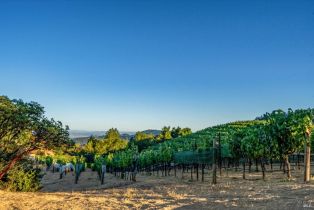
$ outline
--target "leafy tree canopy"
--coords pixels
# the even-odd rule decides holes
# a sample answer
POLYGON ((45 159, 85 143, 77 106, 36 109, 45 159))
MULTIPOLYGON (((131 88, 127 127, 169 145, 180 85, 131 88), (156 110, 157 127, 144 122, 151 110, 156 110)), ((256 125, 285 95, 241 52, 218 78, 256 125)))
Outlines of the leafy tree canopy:
POLYGON ((63 126, 61 122, 46 118, 44 114, 44 108, 36 102, 24 102, 21 100, 11 100, 5 96, 0 96, 0 180, 4 177, 11 168, 26 155, 35 150, 46 149, 51 150, 60 147, 68 146, 72 143, 69 138, 68 126, 63 126))

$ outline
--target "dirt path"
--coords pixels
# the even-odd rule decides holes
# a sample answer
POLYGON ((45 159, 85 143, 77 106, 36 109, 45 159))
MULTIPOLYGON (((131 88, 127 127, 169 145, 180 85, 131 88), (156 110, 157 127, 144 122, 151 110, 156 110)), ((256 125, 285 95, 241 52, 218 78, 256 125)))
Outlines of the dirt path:
MULTIPOLYGON (((89 170, 81 174, 78 184, 74 184, 74 175, 70 173, 60 180, 58 173, 47 172, 42 181, 44 187, 40 192, 32 193, 16 193, 0 191, 0 209, 86 209, 195 209, 223 209, 227 208, 238 209, 301 209, 306 210, 314 209, 314 184, 302 184, 302 173, 293 175, 297 177, 297 181, 285 181, 282 177, 282 172, 275 173, 266 181, 258 180, 254 181, 241 179, 241 173, 230 174, 218 179, 219 184, 214 186, 209 183, 209 176, 205 183, 188 180, 188 173, 185 180, 183 180, 173 177, 162 177, 139 175, 136 183, 119 179, 108 173, 105 178, 105 184, 101 185, 96 173, 89 170)), ((252 173, 248 177, 254 179, 260 177, 260 173, 252 173)))

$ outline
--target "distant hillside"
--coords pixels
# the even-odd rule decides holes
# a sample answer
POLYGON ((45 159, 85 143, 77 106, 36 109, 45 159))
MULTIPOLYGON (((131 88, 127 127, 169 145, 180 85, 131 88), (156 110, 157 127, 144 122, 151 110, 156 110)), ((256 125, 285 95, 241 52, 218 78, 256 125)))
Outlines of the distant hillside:
MULTIPOLYGON (((105 136, 105 135, 107 131, 96 131, 80 130, 70 130, 69 133, 70 134, 70 138, 75 138, 84 137, 95 136, 99 137, 101 136, 105 136)), ((121 135, 127 134, 130 135, 134 135, 135 133, 136 132, 126 131, 120 131, 121 135)))
POLYGON ((89 137, 78 137, 76 138, 72 138, 72 140, 76 143, 83 145, 85 145, 87 142, 89 137))
POLYGON ((155 136, 160 134, 161 132, 161 130, 149 129, 147 130, 142 131, 143 133, 148 134, 153 134, 155 136))
MULTIPOLYGON (((72 140, 76 143, 80 143, 78 144, 84 145, 86 144, 91 135, 87 136, 81 137, 72 137, 72 140)), ((134 135, 127 133, 123 133, 120 135, 122 139, 129 140, 134 136, 134 135)), ((106 136, 105 135, 101 135, 97 136, 98 135, 92 135, 94 136, 98 139, 102 139, 106 136)), ((82 133, 80 134, 84 134, 86 135, 91 133, 82 133)))
POLYGON ((120 135, 122 139, 129 140, 134 136, 133 134, 123 133, 120 135))
MULTIPOLYGON (((88 139, 90 136, 94 136, 100 139, 105 137, 106 131, 93 131, 75 130, 70 130, 70 138, 76 143, 82 144, 83 145, 87 143, 88 139)), ((130 140, 135 134, 135 132, 120 132, 122 140, 123 139, 130 140)), ((160 130, 150 129, 142 131, 142 132, 148 134, 152 134, 155 136, 160 134, 161 132, 160 130)))
POLYGON ((94 136, 104 136, 106 132, 107 131, 94 131, 78 130, 71 130, 69 131, 70 137, 71 138, 76 138, 85 137, 89 137, 93 135, 94 136))

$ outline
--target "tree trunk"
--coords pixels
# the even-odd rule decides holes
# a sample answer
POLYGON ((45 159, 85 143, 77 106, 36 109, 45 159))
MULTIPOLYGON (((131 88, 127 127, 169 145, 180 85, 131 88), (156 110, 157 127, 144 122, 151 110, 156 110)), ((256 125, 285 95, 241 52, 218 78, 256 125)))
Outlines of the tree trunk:
POLYGON ((284 158, 280 160, 280 170, 283 170, 284 175, 286 172, 286 165, 285 158, 284 158))
POLYGON ((291 177, 291 171, 290 164, 288 156, 286 156, 285 159, 285 164, 287 167, 286 171, 287 173, 287 178, 290 179, 291 177))
POLYGON ((15 156, 14 158, 9 161, 8 165, 3 168, 0 172, 0 180, 6 175, 9 170, 13 168, 13 167, 16 163, 17 162, 21 159, 22 159, 23 156, 36 149, 34 148, 30 149, 29 149, 15 156))

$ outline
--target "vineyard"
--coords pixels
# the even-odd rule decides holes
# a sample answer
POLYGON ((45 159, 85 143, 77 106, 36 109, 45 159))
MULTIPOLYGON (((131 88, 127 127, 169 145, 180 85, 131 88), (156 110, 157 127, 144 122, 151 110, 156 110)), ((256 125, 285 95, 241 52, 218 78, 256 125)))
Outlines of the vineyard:
POLYGON ((179 179, 187 179, 191 181, 206 181, 216 185, 218 179, 222 174, 232 172, 241 172, 243 180, 247 178, 247 174, 260 171, 262 180, 267 180, 267 175, 277 171, 281 171, 285 174, 287 181, 293 179, 291 172, 293 167, 304 171, 304 181, 309 182, 311 178, 311 174, 310 170, 311 164, 310 145, 313 140, 312 135, 313 110, 309 109, 284 112, 280 110, 278 110, 266 114, 252 121, 240 121, 212 127, 199 131, 195 133, 154 144, 139 152, 138 147, 131 141, 126 148, 115 152, 101 155, 96 155, 90 154, 70 156, 61 155, 53 158, 49 156, 36 156, 36 160, 47 165, 47 171, 52 166, 54 172, 56 167, 62 179, 62 174, 70 170, 75 171, 75 183, 78 183, 80 172, 88 167, 97 172, 101 185, 105 182, 105 174, 108 173, 125 180, 136 182, 137 174, 149 176, 160 176, 162 177, 173 176, 179 179), (71 163, 71 167, 67 166, 71 163))
POLYGON ((282 171, 287 174, 287 179, 291 179, 291 160, 295 163, 296 159, 299 168, 302 162, 305 172, 303 181, 310 182, 310 145, 313 140, 311 137, 313 117, 313 110, 299 110, 286 112, 279 110, 268 113, 256 120, 251 121, 228 123, 228 124, 211 127, 187 136, 181 137, 155 145, 144 150, 139 153, 136 147, 132 145, 125 150, 103 156, 103 161, 107 166, 109 172, 121 177, 123 180, 131 176, 134 181, 137 172, 144 172, 148 174, 161 173, 162 176, 168 176, 172 170, 175 176, 178 169, 183 172, 191 170, 191 179, 193 178, 192 171, 195 171, 197 181, 199 178, 199 168, 201 171, 201 179, 204 180, 204 168, 212 170, 214 174, 213 183, 216 183, 215 178, 216 169, 219 169, 219 174, 222 170, 237 169, 242 167, 243 177, 245 180, 247 168, 250 173, 254 162, 257 172, 261 167, 262 179, 266 179, 266 172, 272 172, 274 164, 279 164, 282 171), (265 168, 269 165, 270 169, 265 168))
MULTIPOLYGON (((286 188, 292 190, 299 189, 303 186, 312 192, 313 170, 313 156, 311 152, 314 138, 313 133, 314 109, 284 110, 277 110, 265 114, 250 121, 238 121, 211 127, 192 133, 190 129, 177 127, 171 128, 165 126, 156 136, 139 132, 129 141, 121 138, 117 129, 110 129, 101 140, 91 136, 86 145, 75 144, 69 137, 68 128, 63 126, 61 122, 47 119, 43 114, 43 107, 33 102, 31 104, 2 97, 2 114, 0 120, 2 126, 0 132, 1 141, 0 188, 7 191, 76 192, 81 193, 85 191, 117 189, 123 188, 127 193, 131 186, 139 199, 147 199, 138 194, 145 192, 148 185, 152 190, 152 196, 164 196, 173 201, 165 206, 178 206, 194 204, 206 208, 219 198, 210 197, 219 192, 228 192, 233 194, 229 196, 239 199, 236 195, 238 190, 245 194, 247 190, 257 187, 259 191, 264 192, 271 187, 275 188, 268 194, 263 194, 263 199, 271 199, 275 204, 277 194, 284 196, 284 192, 277 190, 286 188), (188 196, 194 196, 201 200, 194 200, 188 196), (244 185, 239 190, 238 185, 244 185), (161 182, 165 186, 158 186, 161 182), (183 184, 184 189, 180 188, 183 184)), ((312 205, 312 197, 307 194, 302 194, 307 203, 287 202, 289 206, 312 205)), ((219 207, 230 207, 230 203, 245 208, 247 204, 258 205, 252 201, 248 200, 244 203, 226 202, 219 207)), ((134 199, 130 206, 121 206, 121 208, 145 208, 145 206, 139 206, 134 199)), ((146 207, 155 208, 158 203, 148 204, 146 207)), ((84 194, 80 194, 80 199, 85 199, 84 194)), ((162 198, 157 201, 165 202, 162 198)), ((225 199, 224 195, 218 199, 225 199)), ((12 206, 12 202, 5 205, 12 206)), ((55 209, 55 205, 49 208, 55 209)))

